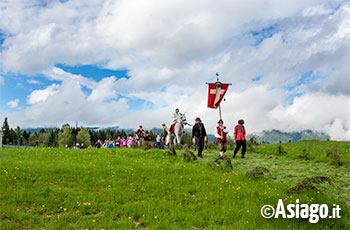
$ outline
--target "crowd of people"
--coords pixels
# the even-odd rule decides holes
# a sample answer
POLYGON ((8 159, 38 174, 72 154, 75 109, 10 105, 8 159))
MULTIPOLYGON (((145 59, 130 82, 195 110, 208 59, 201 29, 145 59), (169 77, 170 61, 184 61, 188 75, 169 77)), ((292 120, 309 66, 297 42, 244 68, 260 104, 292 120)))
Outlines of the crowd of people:
MULTIPOLYGON (((95 148, 113 148, 117 147, 124 148, 130 148, 133 144, 137 144, 138 147, 142 146, 144 142, 148 142, 152 144, 156 148, 162 149, 162 144, 173 128, 179 115, 179 110, 178 107, 173 115, 173 121, 169 129, 167 127, 163 122, 162 126, 163 128, 161 134, 157 134, 154 141, 148 131, 145 131, 141 125, 134 135, 131 135, 127 137, 119 137, 114 140, 106 140, 103 142, 99 139, 95 144, 95 148)), ((208 141, 206 130, 204 125, 199 117, 197 117, 193 126, 192 131, 192 141, 198 151, 197 156, 203 159, 203 151, 205 143, 208 141)), ((234 158, 242 146, 241 158, 245 158, 246 146, 246 131, 244 125, 244 120, 240 119, 234 129, 233 133, 234 137, 234 143, 236 144, 236 148, 234 150, 232 158, 234 158)), ((227 150, 227 136, 229 132, 228 128, 224 125, 224 121, 220 119, 216 128, 215 129, 214 134, 219 147, 219 157, 223 158, 225 153, 227 150)))
POLYGON ((94 146, 96 148, 114 148, 118 147, 123 148, 131 148, 133 144, 137 144, 139 147, 145 143, 143 142, 148 142, 152 144, 155 142, 155 147, 161 149, 161 141, 160 134, 157 134, 155 139, 154 141, 152 137, 149 132, 144 130, 142 126, 140 124, 139 128, 134 135, 130 135, 127 137, 118 137, 114 140, 103 140, 105 141, 97 140, 97 141, 94 146))

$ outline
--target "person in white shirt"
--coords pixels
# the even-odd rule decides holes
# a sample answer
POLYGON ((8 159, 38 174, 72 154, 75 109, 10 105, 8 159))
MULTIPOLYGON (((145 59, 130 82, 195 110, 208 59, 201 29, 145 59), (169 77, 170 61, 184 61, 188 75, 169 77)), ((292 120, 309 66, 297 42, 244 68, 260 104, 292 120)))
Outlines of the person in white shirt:
POLYGON ((218 122, 218 125, 215 130, 215 136, 217 139, 218 145, 219 143, 220 158, 223 158, 225 153, 227 149, 227 133, 230 131, 225 127, 227 126, 223 126, 223 120, 220 119, 218 122))

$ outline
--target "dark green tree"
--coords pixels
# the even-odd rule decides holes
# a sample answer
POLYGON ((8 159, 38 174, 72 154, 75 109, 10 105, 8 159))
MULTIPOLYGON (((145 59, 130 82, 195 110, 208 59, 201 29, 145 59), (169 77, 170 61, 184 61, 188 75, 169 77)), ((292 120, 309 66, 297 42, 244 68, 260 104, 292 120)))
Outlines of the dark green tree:
POLYGON ((2 129, 3 135, 3 143, 5 144, 9 144, 9 143, 11 139, 10 129, 9 126, 8 121, 6 116, 5 119, 3 123, 2 129))

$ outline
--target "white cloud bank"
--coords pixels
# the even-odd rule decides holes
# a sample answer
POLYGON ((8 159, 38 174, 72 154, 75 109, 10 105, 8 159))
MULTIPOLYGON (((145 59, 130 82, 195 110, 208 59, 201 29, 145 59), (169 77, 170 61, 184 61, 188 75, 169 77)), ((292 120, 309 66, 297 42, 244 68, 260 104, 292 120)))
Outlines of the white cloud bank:
POLYGON ((332 139, 350 140, 349 132, 350 116, 349 112, 350 84, 349 74, 350 6, 346 1, 309 0, 305 1, 229 1, 215 2, 207 0, 201 1, 138 1, 121 0, 117 1, 69 1, 62 3, 51 0, 47 6, 39 6, 30 1, 0 2, 0 30, 7 34, 0 55, 1 70, 25 74, 42 73, 49 79, 61 82, 32 92, 27 99, 28 106, 21 111, 6 113, 10 122, 24 126, 59 126, 66 122, 74 123, 77 119, 83 125, 116 125, 127 128, 134 128, 141 124, 150 128, 170 121, 170 115, 176 107, 186 112, 189 119, 200 116, 211 131, 218 120, 218 111, 206 109, 206 81, 213 81, 216 70, 221 73, 221 80, 233 83, 222 105, 224 121, 232 128, 239 118, 245 118, 248 131, 257 132, 266 129, 300 130, 311 129, 328 132, 332 139), (112 69, 127 69, 130 77, 118 79, 112 76, 97 81, 83 76, 67 73, 53 65, 63 63, 70 65, 93 64, 112 69), (136 111, 130 104, 130 99, 142 99, 154 104, 151 108, 136 111), (89 89, 91 93, 83 92, 82 87, 89 89), (259 75, 261 80, 252 82, 259 75))

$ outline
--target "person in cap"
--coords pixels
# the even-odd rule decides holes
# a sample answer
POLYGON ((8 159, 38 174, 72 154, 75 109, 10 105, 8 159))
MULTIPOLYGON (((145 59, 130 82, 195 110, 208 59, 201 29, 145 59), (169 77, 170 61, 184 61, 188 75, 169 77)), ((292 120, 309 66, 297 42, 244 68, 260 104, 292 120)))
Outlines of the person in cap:
POLYGON ((241 146, 242 146, 242 151, 241 158, 244 158, 246 150, 246 137, 245 139, 246 131, 244 125, 244 120, 240 119, 238 122, 238 126, 237 124, 234 128, 234 141, 236 145, 236 149, 235 147, 233 158, 235 158, 235 157, 241 146))
POLYGON ((215 130, 215 137, 217 138, 217 142, 219 146, 220 158, 223 158, 225 153, 227 149, 227 133, 230 131, 225 127, 227 126, 223 126, 223 122, 224 123, 222 119, 221 118, 218 122, 218 125, 215 130))
POLYGON ((145 136, 145 132, 142 125, 140 125, 138 130, 136 131, 137 143, 139 147, 143 144, 145 136))
POLYGON ((204 147, 204 142, 208 141, 207 140, 207 134, 204 125, 199 117, 198 116, 195 120, 195 125, 193 126, 192 133, 193 144, 196 144, 198 151, 198 157, 203 158, 202 152, 204 147))

